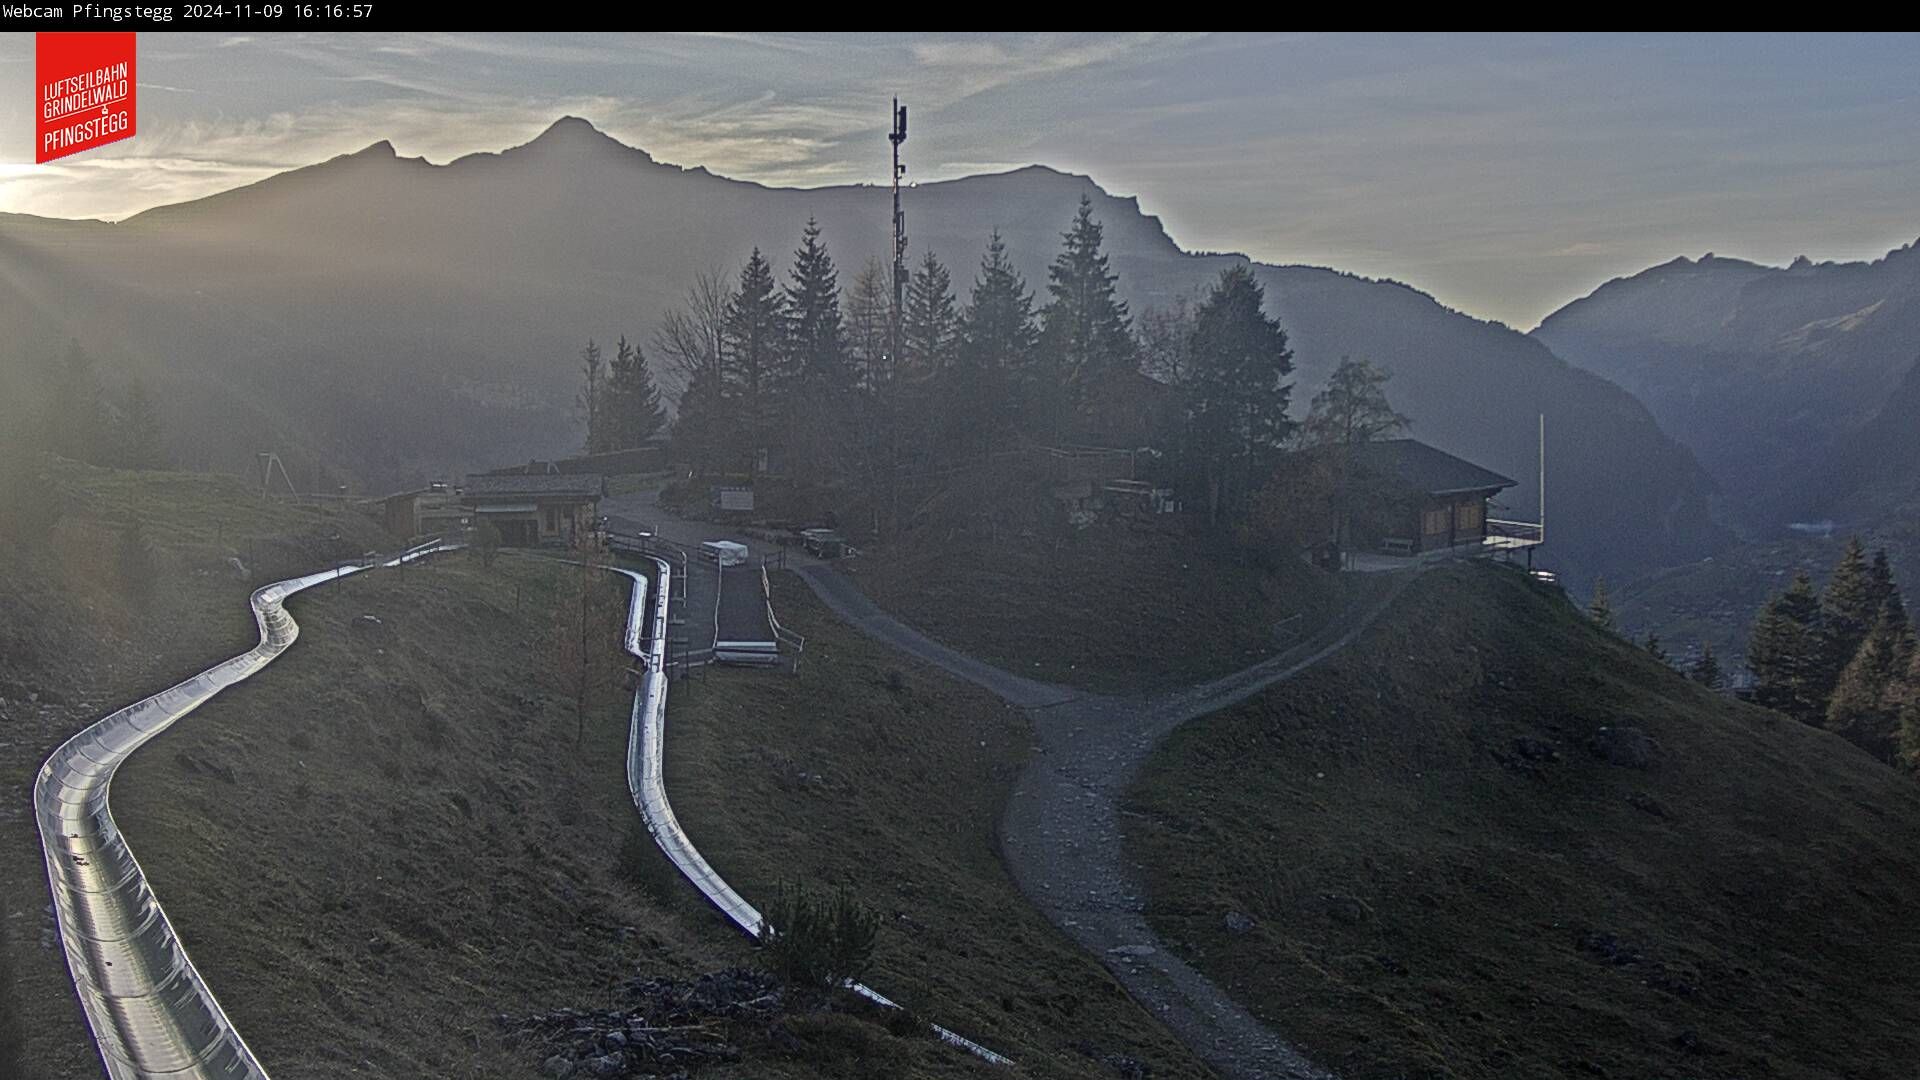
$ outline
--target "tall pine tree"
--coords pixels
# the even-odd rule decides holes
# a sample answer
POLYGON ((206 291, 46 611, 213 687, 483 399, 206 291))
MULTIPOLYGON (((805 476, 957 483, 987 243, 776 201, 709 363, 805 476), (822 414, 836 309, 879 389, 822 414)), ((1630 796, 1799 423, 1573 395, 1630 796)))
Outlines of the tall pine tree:
POLYGON ((1601 577, 1596 577, 1590 602, 1588 608, 1588 614, 1600 628, 1610 633, 1617 633, 1619 628, 1605 580, 1601 577))
POLYGON ((1261 476, 1295 426, 1286 416, 1291 390, 1292 355, 1283 327, 1263 311, 1264 291, 1244 264, 1226 269, 1196 312, 1192 349, 1191 439, 1206 482, 1210 523, 1238 513, 1261 481, 1261 476))
MULTIPOLYGON (((1127 306, 1116 294, 1117 275, 1110 268, 1108 256, 1102 251, 1102 225, 1093 219, 1091 199, 1083 195, 1073 224, 1063 233, 1062 249, 1049 269, 1049 300, 1042 312, 1041 347, 1045 361, 1053 367, 1052 375, 1065 389, 1063 406, 1075 406, 1085 401, 1100 381, 1137 370, 1137 350, 1127 306)), ((1065 427, 1067 416, 1057 417, 1055 428, 1065 427)))
POLYGON ((1916 648, 1904 675, 1891 691, 1891 696, 1899 709, 1898 734, 1898 750, 1900 763, 1911 771, 1920 772, 1920 648, 1916 648))
POLYGON ((1827 647, 1821 624, 1821 604, 1806 573, 1798 573, 1789 587, 1769 600, 1755 622, 1748 646, 1748 665, 1754 676, 1754 701, 1811 725, 1821 724, 1827 704, 1820 682, 1827 647))
POLYGON ((1724 675, 1720 664, 1711 643, 1702 641, 1698 655, 1689 668, 1688 675, 1694 681, 1712 690, 1720 690, 1724 683, 1724 675))
POLYGON ((751 473, 760 472, 760 452, 768 449, 777 432, 782 403, 779 399, 781 366, 786 355, 788 323, 784 296, 776 285, 772 268, 757 246, 740 272, 738 286, 729 301, 724 318, 724 362, 730 400, 737 414, 737 429, 744 434, 751 473))
POLYGON ((1822 595, 1821 630, 1825 643, 1815 673, 1815 692, 1823 698, 1831 694, 1841 675, 1879 619, 1885 598, 1877 587, 1866 551, 1858 537, 1849 540, 1822 595))
POLYGON ((785 292, 788 328, 783 400, 784 440, 793 476, 820 479, 836 472, 846 451, 854 411, 850 396, 855 381, 847 354, 837 271, 816 221, 810 218, 803 232, 802 243, 796 252, 785 292))
POLYGON ((610 365, 604 395, 601 452, 636 447, 659 435, 665 426, 666 413, 647 358, 638 344, 630 345, 622 335, 610 365))
POLYGON ((1014 269, 999 231, 993 230, 961 322, 961 358, 971 366, 984 371, 1024 371, 1030 362, 1039 338, 1031 294, 1022 276, 1014 269))
POLYGON ((1039 333, 1028 288, 1007 257, 1005 244, 996 228, 992 234, 960 322, 958 354, 942 398, 958 407, 946 411, 945 443, 958 447, 970 443, 981 452, 989 452, 997 436, 1016 422, 1016 403, 1021 385, 1029 380, 1039 333))
POLYGON ((1914 636, 1905 618, 1887 606, 1840 676, 1827 706, 1826 727, 1884 761, 1894 762, 1900 724, 1899 690, 1914 652, 1914 636))
POLYGON ((809 217, 790 272, 790 283, 785 287, 786 309, 789 325, 787 344, 789 377, 836 393, 850 386, 837 271, 816 221, 809 217))
POLYGON ((919 267, 912 271, 906 293, 902 333, 902 349, 906 363, 918 378, 926 378, 945 370, 955 360, 960 342, 960 322, 949 273, 933 251, 928 251, 919 267))

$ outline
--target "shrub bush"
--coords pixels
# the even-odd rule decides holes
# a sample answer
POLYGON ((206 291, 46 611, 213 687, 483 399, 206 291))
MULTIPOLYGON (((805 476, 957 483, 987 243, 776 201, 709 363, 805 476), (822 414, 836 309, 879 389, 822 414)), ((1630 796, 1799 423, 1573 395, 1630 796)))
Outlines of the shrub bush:
POLYGON ((791 986, 831 988, 862 977, 870 967, 877 938, 879 917, 843 887, 828 896, 796 883, 781 888, 767 916, 769 925, 762 931, 763 961, 770 972, 791 986))

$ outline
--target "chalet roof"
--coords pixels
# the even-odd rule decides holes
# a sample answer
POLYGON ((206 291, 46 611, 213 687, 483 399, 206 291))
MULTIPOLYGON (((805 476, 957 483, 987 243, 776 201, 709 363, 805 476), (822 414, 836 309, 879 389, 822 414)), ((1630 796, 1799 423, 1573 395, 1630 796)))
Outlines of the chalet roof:
POLYGON ((1402 438, 1365 443, 1354 448, 1354 461, 1361 467, 1411 489, 1434 495, 1440 494, 1477 491, 1495 491, 1514 486, 1516 481, 1417 440, 1402 438))
POLYGON ((537 475, 470 475, 465 480, 464 495, 470 499, 477 497, 494 498, 559 497, 596 498, 603 494, 604 482, 600 474, 541 474, 537 475))

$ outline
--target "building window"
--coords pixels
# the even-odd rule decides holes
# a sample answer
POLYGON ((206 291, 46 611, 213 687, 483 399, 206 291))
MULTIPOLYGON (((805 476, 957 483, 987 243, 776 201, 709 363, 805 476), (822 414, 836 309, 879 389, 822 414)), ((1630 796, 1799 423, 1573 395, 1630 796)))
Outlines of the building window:
POLYGON ((1479 532, 1482 526, 1484 513, 1484 505, 1477 500, 1460 503, 1457 515, 1457 524, 1460 531, 1465 532, 1479 532))
POLYGON ((1449 527, 1449 507, 1425 510, 1423 517, 1423 533, 1427 535, 1436 535, 1448 533, 1449 527))

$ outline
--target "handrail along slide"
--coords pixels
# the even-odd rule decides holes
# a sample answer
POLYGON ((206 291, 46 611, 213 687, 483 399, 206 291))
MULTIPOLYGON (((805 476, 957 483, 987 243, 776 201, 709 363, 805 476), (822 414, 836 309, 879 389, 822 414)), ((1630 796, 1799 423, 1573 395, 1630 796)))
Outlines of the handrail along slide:
MULTIPOLYGON (((752 939, 761 940, 770 927, 763 914, 735 891, 702 856, 678 821, 665 794, 663 761, 664 719, 667 684, 664 660, 667 608, 672 586, 672 572, 665 560, 650 554, 644 556, 656 567, 656 579, 650 584, 645 574, 619 567, 612 569, 634 581, 625 642, 626 650, 641 661, 645 675, 636 691, 632 708, 628 754, 629 790, 649 832, 667 858, 739 929, 752 939)), ((1012 1065, 1012 1060, 935 1023, 932 1030, 943 1041, 996 1065, 1012 1065)), ((900 1006, 862 983, 849 982, 846 988, 888 1009, 900 1006)))
MULTIPOLYGON (((267 1075, 194 966, 114 820, 109 805, 110 784, 118 767, 137 749, 221 691, 258 673, 294 643, 300 629, 283 604, 294 593, 376 565, 355 563, 263 586, 250 596, 261 639, 256 646, 166 690, 114 712, 68 739, 46 760, 35 782, 34 803, 57 921, 74 984, 110 1080, 266 1080, 267 1075)), ((397 566, 457 546, 436 541, 413 548, 379 566, 397 566)))

